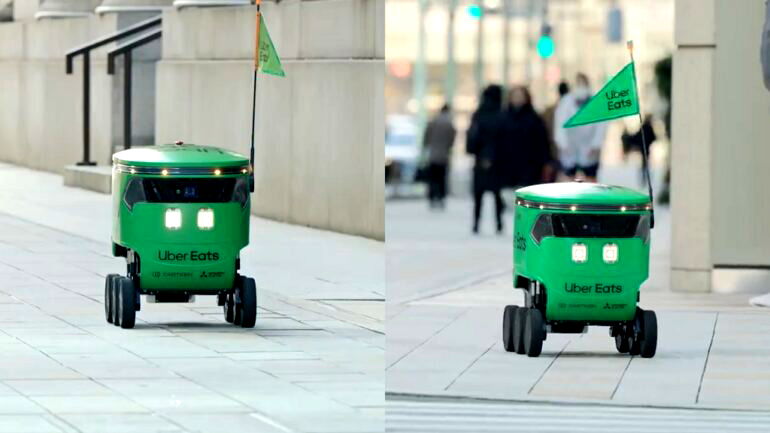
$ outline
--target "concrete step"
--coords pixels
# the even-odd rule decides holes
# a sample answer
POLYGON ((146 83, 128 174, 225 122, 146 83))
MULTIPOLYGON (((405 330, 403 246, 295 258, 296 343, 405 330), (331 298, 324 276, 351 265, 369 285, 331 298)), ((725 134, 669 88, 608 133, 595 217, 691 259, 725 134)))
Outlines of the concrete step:
POLYGON ((76 187, 107 194, 111 194, 112 166, 88 166, 70 165, 65 168, 63 175, 64 186, 76 187))

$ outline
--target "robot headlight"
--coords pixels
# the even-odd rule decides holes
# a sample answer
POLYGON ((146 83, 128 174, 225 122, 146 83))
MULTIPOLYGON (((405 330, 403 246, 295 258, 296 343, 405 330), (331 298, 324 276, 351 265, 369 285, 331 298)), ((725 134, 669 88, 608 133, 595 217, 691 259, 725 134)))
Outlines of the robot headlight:
POLYGON ((209 208, 199 209, 197 216, 197 224, 199 229, 206 230, 211 230, 214 226, 214 210, 209 208))
POLYGON ((165 227, 171 230, 176 230, 181 228, 182 222, 182 214, 180 209, 176 208, 168 208, 165 213, 165 227))
POLYGON ((587 260, 587 246, 582 243, 576 243, 572 245, 572 258, 573 262, 578 263, 585 263, 587 260))
POLYGON ((618 245, 613 243, 608 243, 603 246, 603 259, 605 263, 610 264, 616 263, 618 260, 618 245))

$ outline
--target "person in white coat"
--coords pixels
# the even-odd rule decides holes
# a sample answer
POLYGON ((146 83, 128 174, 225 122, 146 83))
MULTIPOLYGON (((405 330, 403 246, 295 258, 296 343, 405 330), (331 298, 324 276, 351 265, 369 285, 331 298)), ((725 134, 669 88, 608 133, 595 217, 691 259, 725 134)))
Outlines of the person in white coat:
POLYGON ((573 179, 579 171, 587 182, 596 182, 599 165, 601 149, 605 141, 606 127, 602 122, 570 128, 563 128, 564 124, 593 96, 590 88, 588 79, 585 74, 580 73, 577 77, 575 88, 561 99, 556 109, 554 117, 554 138, 559 151, 559 156, 564 175, 573 179))

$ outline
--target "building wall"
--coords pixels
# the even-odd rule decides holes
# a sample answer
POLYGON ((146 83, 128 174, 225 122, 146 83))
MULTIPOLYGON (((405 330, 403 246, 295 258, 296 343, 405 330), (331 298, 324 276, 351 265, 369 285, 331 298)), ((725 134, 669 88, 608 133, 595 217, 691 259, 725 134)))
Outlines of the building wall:
MULTIPOLYGON (((257 120, 254 213, 279 220, 380 239, 384 238, 383 180, 384 176, 383 141, 384 12, 382 0, 286 0, 278 3, 267 1, 262 5, 266 20, 288 76, 283 79, 260 74, 257 120)), ((187 142, 216 145, 247 153, 250 140, 251 88, 255 9, 248 7, 205 7, 169 8, 164 14, 163 59, 159 63, 161 43, 144 48, 134 54, 133 145, 161 143, 181 139, 187 142)), ((16 2, 15 21, 0 24, 0 160, 57 173, 82 159, 82 63, 77 58, 73 75, 65 75, 65 53, 70 49, 149 17, 148 13, 114 13, 78 18, 34 19, 37 4, 32 0, 16 2)), ((106 53, 110 46, 92 53, 91 96, 91 161, 109 165, 113 151, 122 148, 122 65, 113 77, 106 74, 106 53)))
POLYGON ((713 202, 712 211, 714 234, 712 239, 713 261, 716 266, 737 264, 742 265, 770 266, 770 169, 770 92, 764 86, 759 58, 761 33, 764 22, 765 1, 742 2, 739 8, 731 1, 718 1, 715 16, 719 17, 716 29, 717 43, 714 60, 714 102, 715 114, 713 158, 712 170, 713 202))
POLYGON ((746 291, 765 290, 770 280, 770 204, 767 191, 770 175, 766 167, 770 157, 770 93, 764 88, 759 60, 759 46, 765 2, 741 2, 739 8, 730 0, 678 0, 676 4, 676 50, 674 64, 672 130, 672 289, 682 291, 746 291))
POLYGON ((81 152, 82 111, 81 68, 73 75, 65 75, 64 56, 66 50, 89 40, 91 25, 88 18, 73 18, 64 20, 49 20, 0 23, 0 88, 0 159, 35 168, 53 171, 61 171, 65 165, 77 162, 81 152))
MULTIPOLYGON (((0 160, 53 172, 62 172, 65 166, 81 161, 83 156, 83 105, 82 56, 75 59, 73 75, 66 75, 65 56, 67 51, 146 18, 152 15, 147 13, 132 13, 70 18, 34 20, 32 16, 20 15, 18 21, 0 23, 0 144, 0 160)), ((109 45, 91 53, 91 160, 101 164, 110 164, 113 151, 123 146, 122 127, 122 60, 118 63, 115 76, 106 75, 106 52, 115 45, 109 45)), ((153 46, 142 47, 134 53, 133 120, 134 144, 154 144, 155 62, 159 57, 160 45, 156 41, 153 46)))
MULTIPOLYGON (((279 3, 265 2, 262 7, 265 19, 287 75, 283 78, 259 74, 256 132, 254 212, 260 215, 283 221, 382 239, 384 234, 383 182, 384 176, 383 143, 384 134, 383 91, 384 63, 383 0, 287 0, 279 3)), ((164 13, 163 58, 158 67, 156 136, 158 142, 182 141, 225 147, 247 154, 250 140, 252 67, 253 63, 255 9, 251 7, 170 9, 164 13)))

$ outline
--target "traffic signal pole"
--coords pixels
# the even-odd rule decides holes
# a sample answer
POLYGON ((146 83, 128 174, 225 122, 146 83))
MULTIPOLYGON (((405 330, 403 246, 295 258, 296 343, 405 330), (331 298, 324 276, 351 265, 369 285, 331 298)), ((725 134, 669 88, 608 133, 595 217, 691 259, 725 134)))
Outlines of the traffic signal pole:
POLYGON ((502 85, 508 89, 510 76, 510 29, 511 7, 511 0, 503 0, 502 8, 503 26, 502 63, 502 85))
POLYGON ((481 95, 484 85, 484 21, 486 15, 485 0, 479 0, 478 4, 482 12, 478 20, 477 26, 476 51, 476 59, 474 67, 474 76, 477 89, 477 95, 481 95))
POLYGON ((418 124, 420 129, 424 127, 426 119, 425 101, 427 82, 426 59, 426 37, 425 18, 429 5, 427 0, 418 0, 419 13, 417 55, 414 67, 413 76, 413 99, 416 104, 416 111, 418 124))
POLYGON ((455 34, 454 28, 455 22, 455 16, 457 5, 457 0, 448 0, 448 7, 447 40, 447 56, 445 82, 445 99, 446 103, 451 105, 453 104, 456 87, 456 73, 455 50, 454 40, 455 34))

